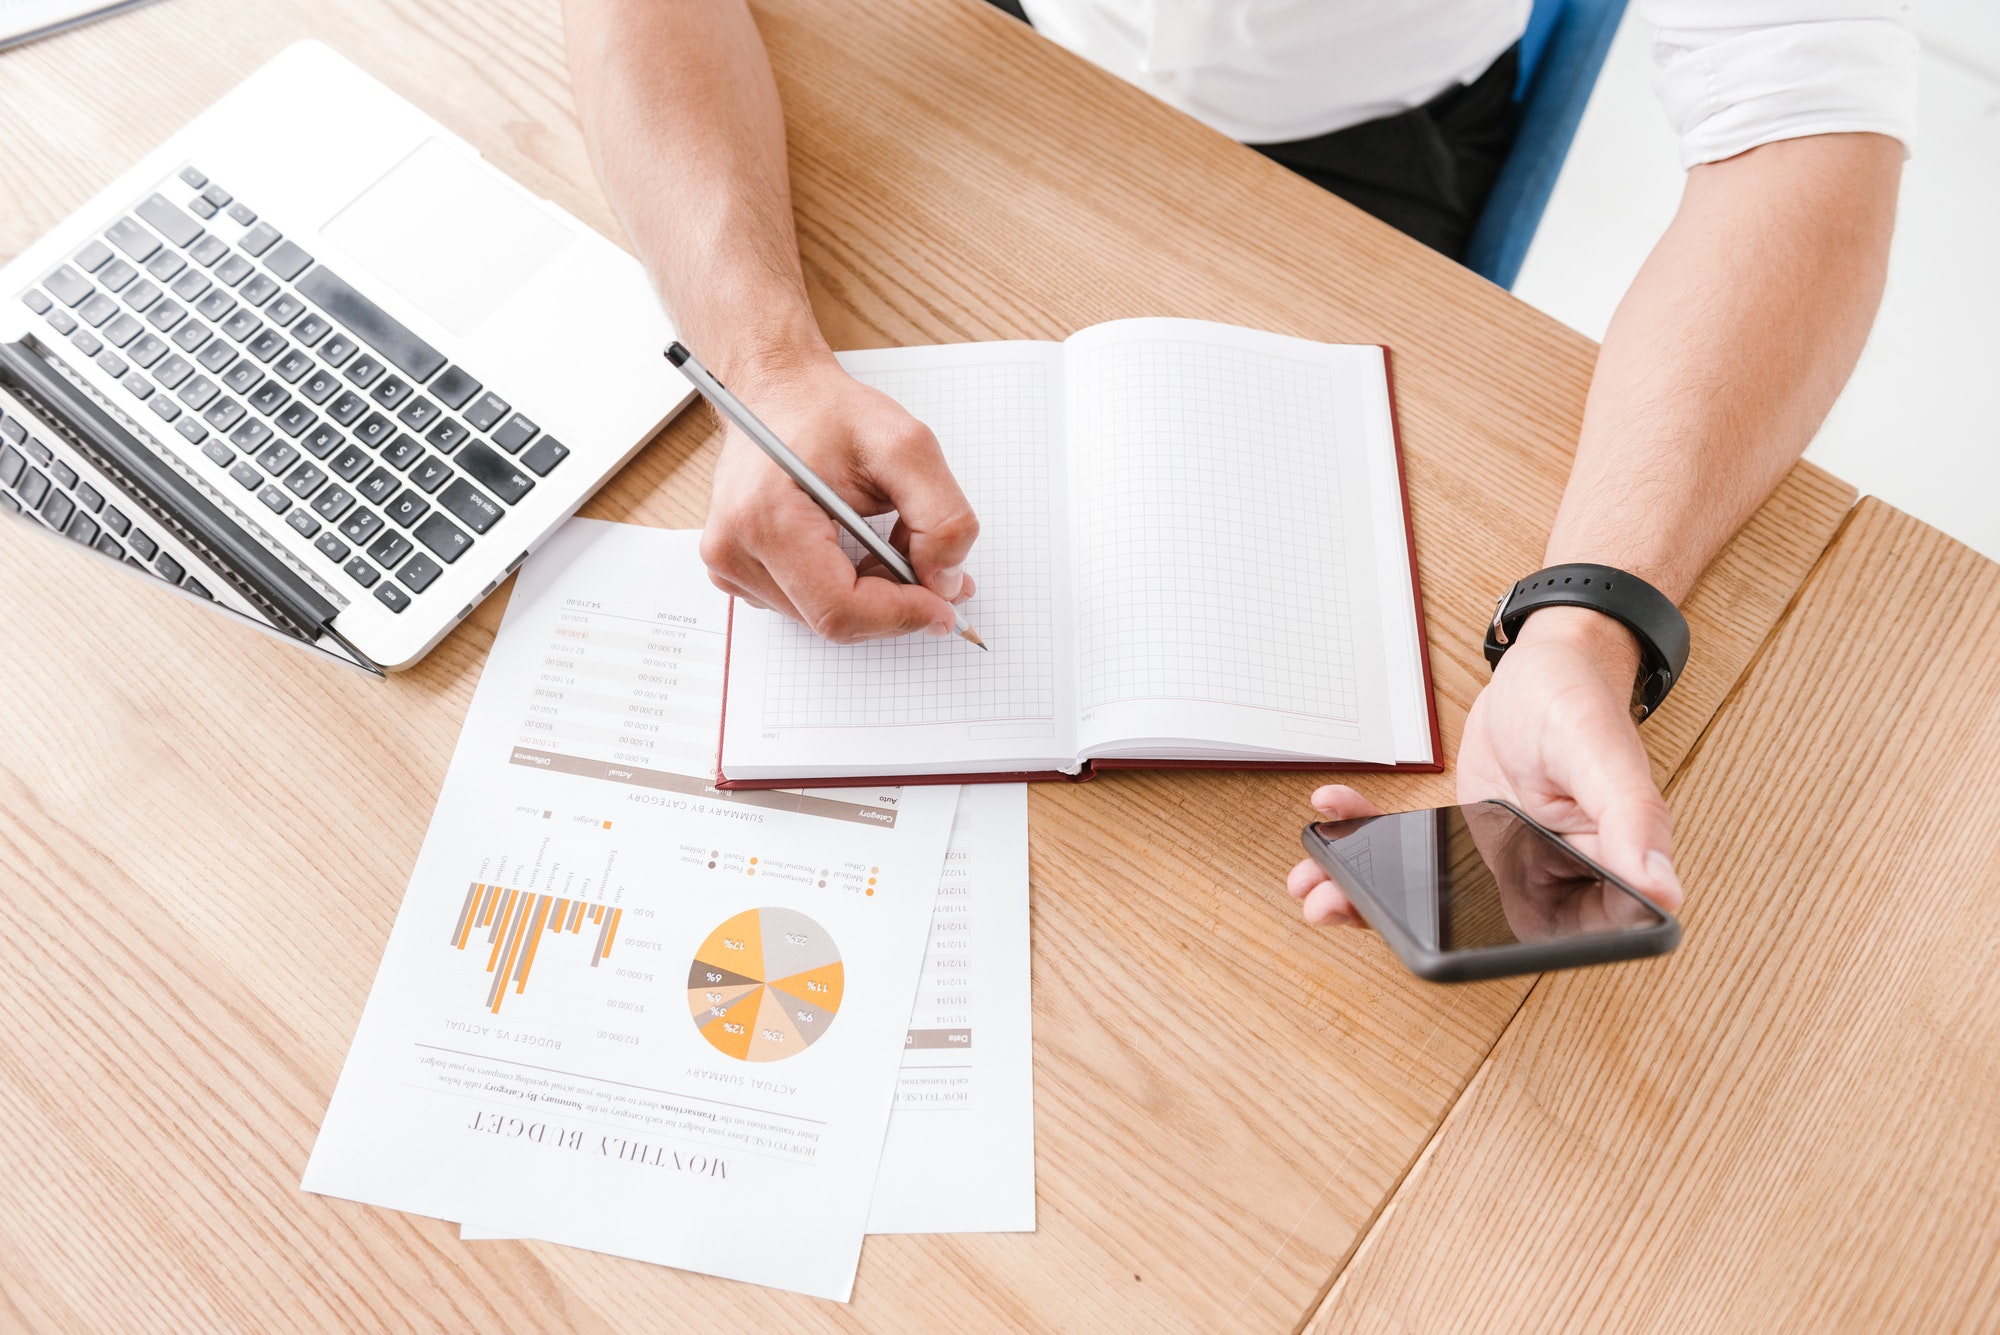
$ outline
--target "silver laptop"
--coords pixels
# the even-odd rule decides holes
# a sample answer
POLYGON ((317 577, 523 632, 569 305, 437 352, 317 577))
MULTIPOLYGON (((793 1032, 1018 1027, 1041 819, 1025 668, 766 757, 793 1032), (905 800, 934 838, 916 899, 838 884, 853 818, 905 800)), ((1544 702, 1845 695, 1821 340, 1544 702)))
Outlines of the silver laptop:
POLYGON ((570 215, 486 165, 474 149, 323 45, 303 42, 284 51, 0 271, 0 509, 265 629, 374 673, 412 665, 693 396, 660 353, 674 335, 638 262, 570 215))

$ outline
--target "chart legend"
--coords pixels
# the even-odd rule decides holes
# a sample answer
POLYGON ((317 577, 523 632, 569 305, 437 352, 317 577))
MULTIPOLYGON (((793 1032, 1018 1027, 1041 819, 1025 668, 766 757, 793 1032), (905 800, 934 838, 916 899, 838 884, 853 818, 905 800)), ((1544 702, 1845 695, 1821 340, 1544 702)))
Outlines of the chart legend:
POLYGON ((483 942, 489 949, 486 971, 494 975, 485 1004, 491 1012, 498 1014, 510 980, 516 995, 524 992, 544 935, 583 935, 586 922, 596 930, 588 967, 595 968, 611 954, 624 910, 599 904, 474 882, 469 888, 451 937, 457 950, 467 950, 477 929, 487 929, 483 942))
POLYGON ((778 1061, 797 1054, 823 1036, 838 1010, 844 990, 844 968, 832 939, 818 923, 793 909, 769 907, 739 913, 716 928, 697 951, 689 975, 689 1000, 692 1018, 707 1042, 729 1057, 756 1062, 778 1061))

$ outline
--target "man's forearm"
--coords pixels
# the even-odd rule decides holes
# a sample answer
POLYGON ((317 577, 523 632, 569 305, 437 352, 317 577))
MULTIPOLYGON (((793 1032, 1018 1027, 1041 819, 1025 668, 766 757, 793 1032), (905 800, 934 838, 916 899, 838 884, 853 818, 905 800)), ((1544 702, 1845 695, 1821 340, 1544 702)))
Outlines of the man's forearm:
POLYGON ((1850 133, 1783 141, 1691 170, 1680 209, 1616 312, 1597 362, 1572 475, 1548 544, 1547 561, 1595 561, 1633 571, 1681 602, 1710 561, 1778 484, 1809 442, 1853 369, 1881 297, 1903 153, 1896 140, 1850 133))
POLYGON ((755 371, 770 360, 825 351, 806 296, 791 212, 782 115, 767 57, 744 0, 565 0, 566 44, 577 104, 596 168, 616 211, 687 341, 724 377, 755 371))

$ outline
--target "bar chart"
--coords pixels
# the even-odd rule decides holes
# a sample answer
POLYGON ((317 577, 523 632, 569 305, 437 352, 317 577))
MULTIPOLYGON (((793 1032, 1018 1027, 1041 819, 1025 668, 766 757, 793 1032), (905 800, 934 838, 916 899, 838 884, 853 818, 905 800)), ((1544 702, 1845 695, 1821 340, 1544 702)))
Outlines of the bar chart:
POLYGON ((490 1012, 498 1015, 510 981, 514 994, 524 994, 544 936, 569 936, 592 940, 587 965, 594 969, 612 953, 624 911, 608 905, 474 882, 468 889, 452 935, 452 946, 461 952, 480 944, 489 948, 485 971, 493 976, 485 1004, 490 1012), (474 936, 484 928, 484 937, 475 944, 474 936), (585 933, 586 923, 595 931, 585 933))

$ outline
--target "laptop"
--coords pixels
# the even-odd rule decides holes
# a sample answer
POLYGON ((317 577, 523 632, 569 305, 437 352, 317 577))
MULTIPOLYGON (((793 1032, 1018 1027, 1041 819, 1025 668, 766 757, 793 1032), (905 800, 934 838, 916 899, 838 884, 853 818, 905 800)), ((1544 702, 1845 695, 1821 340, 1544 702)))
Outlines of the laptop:
POLYGON ((636 259, 483 162, 476 150, 322 44, 305 41, 285 50, 0 271, 0 510, 265 631, 375 675, 413 665, 692 397, 694 392, 660 354, 674 333, 636 259))

